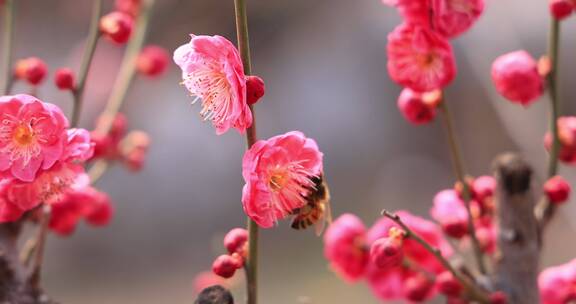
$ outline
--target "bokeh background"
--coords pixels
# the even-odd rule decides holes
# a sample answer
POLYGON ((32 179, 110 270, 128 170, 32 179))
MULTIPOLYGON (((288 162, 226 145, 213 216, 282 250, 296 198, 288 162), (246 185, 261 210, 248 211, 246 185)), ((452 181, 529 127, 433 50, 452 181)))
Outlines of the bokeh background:
MULTIPOLYGON (((356 213, 370 226, 378 217, 381 209, 407 209, 426 217, 435 193, 454 184, 445 138, 439 122, 416 128, 404 121, 395 107, 400 88, 388 78, 386 67, 386 35, 401 21, 394 10, 375 0, 260 0, 249 0, 248 5, 254 71, 266 80, 267 95, 257 106, 258 136, 267 137, 297 129, 316 139, 325 154, 326 175, 332 189, 334 214, 356 213)), ((173 64, 167 74, 159 79, 137 78, 123 109, 132 128, 146 130, 154 140, 144 172, 135 175, 115 166, 97 185, 111 194, 116 207, 116 217, 110 226, 99 230, 83 226, 70 238, 49 238, 44 279, 50 294, 63 303, 101 304, 136 303, 194 303, 192 280, 197 273, 209 269, 213 258, 224 251, 219 241, 228 229, 246 224, 241 205, 241 158, 246 142, 235 131, 218 137, 211 126, 198 120, 198 106, 192 106, 184 89, 178 85, 180 73, 173 64)), ((489 77, 491 61, 501 53, 524 48, 537 57, 545 52, 548 23, 546 0, 488 0, 485 14, 470 32, 454 41, 459 71, 457 80, 445 91, 453 112, 468 171, 474 175, 489 174, 492 159, 502 151, 520 151, 536 167, 538 183, 542 181, 546 158, 542 143, 547 117, 547 97, 526 109, 506 102, 496 94, 489 77)), ((284 221, 276 228, 261 233, 260 303, 378 303, 364 284, 348 285, 337 278, 327 267, 321 241, 312 231, 293 232, 284 221)), ((78 67, 91 9, 90 0, 18 0, 15 57, 38 56, 46 60, 52 72, 59 66, 78 67)), ((148 42, 164 46, 171 51, 188 40, 188 34, 219 34, 235 41, 233 0, 157 0, 148 42)), ((107 97, 124 49, 104 41, 98 47, 94 67, 89 77, 82 126, 91 128, 107 97)), ((574 236, 576 207, 573 202, 564 207, 548 230, 543 265, 562 264, 576 255, 574 236)), ((561 70, 561 91, 564 113, 574 113, 576 63, 574 59, 576 20, 563 23, 561 70)), ((39 90, 40 97, 70 110, 70 97, 47 82, 39 90)), ((563 167, 562 172, 570 181, 576 181, 575 169, 563 167)), ((234 290, 239 303, 244 298, 242 283, 234 290)), ((20 85, 15 88, 22 93, 30 89, 20 85)))

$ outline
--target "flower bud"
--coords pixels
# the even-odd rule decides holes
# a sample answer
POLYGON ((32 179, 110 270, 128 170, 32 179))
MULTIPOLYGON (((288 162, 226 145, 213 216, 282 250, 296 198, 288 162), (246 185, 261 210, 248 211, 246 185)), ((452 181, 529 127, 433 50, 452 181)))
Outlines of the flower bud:
POLYGON ((45 63, 40 59, 36 57, 28 57, 30 58, 21 59, 16 62, 15 67, 15 78, 27 81, 30 85, 37 85, 41 83, 44 79, 47 73, 47 67, 45 63))
POLYGON ((514 103, 518 103, 527 106, 533 102, 543 94, 544 88, 544 80, 538 71, 537 63, 531 55, 524 50, 503 54, 495 60, 492 66, 492 79, 497 91, 504 97, 514 103))
POLYGON ((257 76, 252 75, 250 76, 246 76, 246 85, 247 103, 250 105, 255 104, 260 98, 264 96, 265 92, 265 85, 263 79, 257 76))
POLYGON ((158 76, 165 72, 168 65, 169 57, 167 52, 164 48, 155 45, 147 46, 142 50, 137 59, 137 71, 144 75, 153 77, 158 76))
POLYGON ((115 11, 104 16, 100 20, 99 28, 102 34, 115 43, 122 44, 126 43, 129 39, 132 31, 133 25, 133 18, 129 15, 122 12, 115 11))
POLYGON ((558 20, 562 20, 570 16, 571 15, 574 8, 574 4, 569 0, 549 0, 549 6, 550 12, 553 17, 558 20))
POLYGON ((449 271, 445 271, 439 275, 436 280, 437 285, 440 292, 445 295, 449 297, 458 297, 462 290, 462 285, 449 271))
POLYGON ((73 90, 75 87, 75 83, 74 74, 72 70, 68 68, 61 68, 56 70, 54 78, 55 84, 60 90, 73 90))
POLYGON ((571 191, 571 187, 569 183, 562 177, 557 175, 549 179, 544 185, 544 191, 549 201, 554 204, 560 204, 565 203, 568 199, 571 191))
POLYGON ((212 266, 212 270, 215 274, 220 276, 224 278, 229 278, 233 276, 235 272, 238 268, 238 260, 230 255, 221 255, 215 259, 212 266))
POLYGON ((507 304, 508 302, 507 297, 505 293, 501 291, 498 291, 491 293, 489 297, 490 301, 490 304, 507 304))
POLYGON ((435 108, 429 105, 429 102, 426 102, 423 97, 423 94, 414 91, 408 88, 404 88, 401 93, 398 99, 397 104, 398 108, 405 118, 407 120, 411 123, 415 125, 420 125, 428 123, 432 121, 436 115, 435 108))
POLYGON ((230 254, 237 253, 244 255, 244 248, 247 243, 248 239, 248 230, 241 228, 234 228, 228 232, 224 238, 224 245, 227 250, 230 254))
POLYGON ((132 131, 122 140, 120 150, 121 155, 125 163, 129 169, 136 172, 142 169, 151 140, 147 133, 141 131, 132 131))
POLYGON ((381 238, 377 240, 371 245, 370 252, 370 259, 377 267, 385 269, 393 268, 401 265, 404 257, 402 246, 403 242, 403 237, 402 233, 399 229, 395 228, 391 228, 388 237, 381 238))
MULTIPOLYGON (((565 116, 558 118, 557 123, 558 130, 560 143, 560 150, 558 154, 558 158, 563 162, 569 164, 576 164, 576 116, 565 116)), ((552 136, 549 131, 545 136, 544 140, 544 144, 547 151, 550 151, 552 144, 552 136)))
POLYGON ((426 276, 421 273, 417 273, 411 277, 406 280, 404 284, 404 295, 407 300, 417 302, 421 302, 425 300, 429 294, 433 287, 433 282, 426 277, 426 276))

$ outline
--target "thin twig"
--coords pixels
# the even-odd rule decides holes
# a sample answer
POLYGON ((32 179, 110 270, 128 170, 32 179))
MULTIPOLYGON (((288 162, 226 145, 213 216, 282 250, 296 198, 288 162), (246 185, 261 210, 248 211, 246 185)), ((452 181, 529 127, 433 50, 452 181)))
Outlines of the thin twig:
POLYGON ((109 161, 101 159, 99 160, 98 160, 92 165, 88 171, 88 175, 92 184, 95 184, 104 174, 108 169, 110 166, 109 161))
POLYGON ((100 36, 99 23, 102 12, 102 0, 94 0, 91 20, 88 34, 80 68, 78 74, 78 81, 76 86, 72 91, 74 102, 73 107, 73 111, 71 119, 71 127, 77 127, 80 117, 86 80, 89 72, 96 48, 98 40, 100 36))
POLYGON ((448 142, 452 157, 454 171, 458 181, 462 184, 462 193, 468 215, 468 229, 472 243, 475 257, 479 270, 481 274, 486 274, 486 269, 480 244, 477 238, 470 205, 472 195, 470 188, 465 178, 466 175, 459 147, 456 141, 456 137, 454 128, 452 124, 452 117, 444 99, 439 106, 440 111, 441 109, 445 130, 448 138, 448 142))
POLYGON ((472 282, 471 282, 451 265, 449 261, 444 257, 439 249, 431 245, 423 239, 406 225, 398 215, 383 209, 382 215, 390 219, 399 225, 404 230, 406 237, 414 240, 420 244, 440 262, 464 287, 467 291, 472 299, 482 303, 490 303, 489 298, 486 292, 482 290, 472 282))
POLYGON ((102 112, 103 122, 96 131, 102 134, 107 134, 112 126, 113 121, 120 109, 126 97, 129 88, 135 75, 137 58, 144 44, 154 0, 145 0, 142 4, 140 12, 135 25, 135 31, 129 42, 117 77, 104 111, 102 112))
POLYGON ((34 253, 35 253, 33 263, 29 280, 31 286, 35 292, 40 293, 41 289, 40 287, 41 273, 42 266, 43 262, 44 250, 48 233, 48 227, 50 219, 51 212, 51 208, 49 204, 44 204, 42 210, 41 209, 40 225, 36 239, 36 241, 34 253))
MULTIPOLYGON (((247 226, 249 234, 249 246, 246 269, 247 291, 247 304, 257 304, 257 290, 258 282, 257 278, 258 260, 258 225, 248 217, 247 220, 247 226)), ((237 33, 238 45, 243 64, 244 72, 247 76, 251 74, 251 65, 249 39, 246 6, 245 0, 234 0, 235 8, 235 16, 237 33)), ((257 141, 256 128, 256 122, 254 108, 250 104, 250 109, 253 116, 253 122, 251 127, 247 131, 246 135, 247 147, 249 148, 257 141)))
MULTIPOLYGON (((548 162, 548 178, 555 176, 558 170, 558 156, 560 148, 560 141, 557 121, 560 115, 559 80, 559 61, 560 27, 560 21, 552 17, 551 19, 548 50, 548 55, 551 65, 551 69, 547 76, 549 98, 550 100, 550 119, 549 123, 552 136, 552 142, 548 162)), ((543 229, 553 216, 555 212, 555 205, 550 203, 547 198, 543 198, 536 208, 536 212, 540 229, 543 229)))
POLYGON ((4 81, 2 85, 2 95, 9 95, 13 81, 13 74, 11 65, 13 48, 14 26, 15 0, 4 0, 4 20, 3 43, 3 49, 2 64, 4 81))

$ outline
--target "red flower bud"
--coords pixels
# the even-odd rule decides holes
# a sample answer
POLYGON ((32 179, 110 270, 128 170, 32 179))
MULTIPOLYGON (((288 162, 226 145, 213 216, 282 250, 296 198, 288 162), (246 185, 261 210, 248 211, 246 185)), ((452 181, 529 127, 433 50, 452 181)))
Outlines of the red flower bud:
POLYGON ((544 80, 538 71, 537 63, 531 55, 525 51, 522 50, 505 54, 497 58, 493 63, 491 73, 493 82, 498 92, 504 97, 512 102, 521 104, 527 106, 541 96, 544 90, 544 80))
POLYGON ((388 237, 381 238, 377 240, 371 245, 370 252, 370 259, 377 267, 387 269, 396 267, 401 265, 404 256, 402 247, 403 243, 403 234, 398 228, 391 228, 388 237))
POLYGON ((73 90, 75 87, 75 83, 74 74, 72 70, 68 68, 61 68, 56 70, 54 78, 55 84, 60 90, 73 90))
POLYGON ((45 63, 40 59, 36 57, 28 57, 30 58, 21 59, 16 62, 15 67, 15 77, 18 79, 24 80, 33 85, 37 85, 41 83, 44 79, 47 73, 47 67, 45 63))
POLYGON ((570 1, 572 0, 549 0, 549 7, 551 15, 555 18, 555 19, 560 20, 564 19, 571 15, 573 10, 574 10, 574 4, 570 1))
POLYGON ((134 21, 131 16, 122 12, 117 11, 108 14, 102 17, 99 24, 100 30, 107 38, 116 43, 120 44, 124 44, 129 40, 132 30, 134 21))
POLYGON ((212 266, 212 270, 215 274, 220 276, 224 278, 229 278, 233 276, 235 272, 238 268, 238 259, 233 257, 229 255, 221 255, 215 259, 212 266))
POLYGON ((404 88, 398 98, 397 105, 400 111, 405 118, 407 120, 411 123, 417 125, 425 124, 431 122, 434 118, 436 114, 434 106, 431 106, 430 101, 425 101, 422 94, 414 91, 408 88, 404 88))
POLYGON ((571 190, 571 186, 563 177, 559 176, 554 176, 547 181, 544 185, 544 191, 547 197, 551 203, 556 204, 560 204, 565 202, 568 200, 571 190))
POLYGON ((244 248, 247 243, 248 239, 248 230, 241 228, 234 228, 228 232, 224 238, 224 245, 227 250, 230 254, 237 253, 243 256, 244 254, 244 248))
POLYGON ((462 290, 462 285, 449 271, 445 271, 439 275, 436 280, 437 285, 440 292, 447 296, 452 297, 458 297, 462 290))
POLYGON ((159 46, 151 45, 147 46, 142 50, 137 59, 137 70, 144 75, 153 77, 160 75, 165 72, 168 65, 169 60, 169 56, 167 51, 163 48, 159 46))
POLYGON ((249 105, 254 104, 262 97, 264 96, 265 92, 265 85, 263 79, 257 76, 246 76, 246 86, 247 98, 247 102, 249 105))
POLYGON ((429 280, 426 276, 420 273, 417 273, 411 277, 406 280, 404 284, 404 297, 410 301, 421 302, 426 299, 433 287, 433 282, 429 280))
POLYGON ((490 299, 490 304, 507 304, 507 297, 505 293, 501 291, 497 291, 492 293, 491 293, 489 297, 490 299))

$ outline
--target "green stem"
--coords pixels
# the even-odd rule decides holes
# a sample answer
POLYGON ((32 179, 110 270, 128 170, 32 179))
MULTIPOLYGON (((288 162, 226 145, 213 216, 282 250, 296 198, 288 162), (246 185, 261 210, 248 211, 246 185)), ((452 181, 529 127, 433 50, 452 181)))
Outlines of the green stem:
MULTIPOLYGON (((247 304, 257 304, 257 280, 258 258, 258 225, 248 217, 247 224, 249 235, 249 250, 246 263, 247 295, 247 304)), ((246 6, 245 0, 234 0, 238 47, 242 59, 245 75, 251 75, 251 65, 249 39, 247 19, 246 6)), ((247 147, 249 148, 257 141, 256 128, 256 122, 253 105, 249 106, 253 116, 253 124, 247 131, 246 135, 247 147)))
POLYGON ((480 303, 491 303, 486 293, 477 286, 453 267, 448 260, 444 257, 439 249, 431 245, 423 239, 415 232, 408 227, 397 214, 394 214, 386 210, 382 210, 382 215, 390 219, 399 225, 405 233, 405 238, 410 238, 420 244, 440 262, 447 270, 451 272, 454 277, 462 284, 472 299, 477 301, 480 303))
POLYGON ((474 254, 479 270, 482 274, 486 274, 486 269, 480 244, 477 238, 471 210, 470 203, 472 197, 470 188, 465 178, 466 176, 461 154, 456 139, 455 130, 453 126, 451 114, 445 100, 440 103, 439 108, 442 113, 443 121, 448 140, 449 147, 451 152, 454 171, 458 181, 461 183, 463 191, 462 192, 463 198, 468 215, 468 230, 472 243, 474 254))
POLYGON ((94 0, 92 14, 89 31, 83 56, 78 76, 77 84, 72 92, 74 100, 73 109, 73 113, 71 119, 71 127, 77 127, 79 122, 83 100, 84 90, 86 81, 94 55, 96 49, 98 38, 100 37, 99 24, 100 18, 102 14, 102 0, 94 0))
POLYGON ((3 45, 3 51, 2 64, 4 77, 2 87, 2 95, 6 95, 10 93, 11 88, 13 80, 11 61, 12 59, 13 44, 14 28, 14 24, 15 0, 4 0, 4 22, 3 45))
MULTIPOLYGON (((559 84, 558 77, 559 79, 559 54, 560 32, 560 21, 552 17, 550 25, 549 34, 548 56, 550 61, 551 67, 550 73, 547 76, 548 92, 550 100, 550 117, 549 126, 552 137, 552 142, 549 155, 547 176, 550 178, 558 174, 558 156, 560 148, 560 141, 557 121, 560 115, 559 84)), ((537 206, 537 215, 541 227, 545 226, 554 214, 555 206, 545 199, 537 206)))
POLYGON ((129 42, 117 77, 111 93, 105 108, 102 114, 104 121, 96 131, 104 134, 108 133, 112 125, 114 118, 120 110, 121 106, 124 101, 135 74, 136 70, 136 64, 137 58, 144 44, 152 8, 154 0, 143 1, 139 15, 134 27, 135 31, 129 42))

